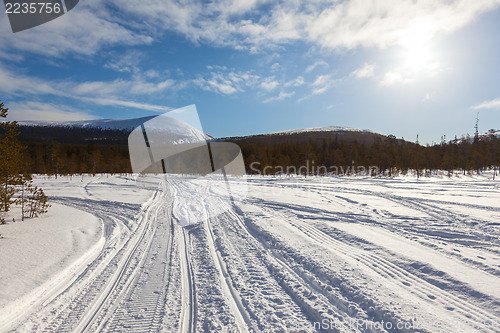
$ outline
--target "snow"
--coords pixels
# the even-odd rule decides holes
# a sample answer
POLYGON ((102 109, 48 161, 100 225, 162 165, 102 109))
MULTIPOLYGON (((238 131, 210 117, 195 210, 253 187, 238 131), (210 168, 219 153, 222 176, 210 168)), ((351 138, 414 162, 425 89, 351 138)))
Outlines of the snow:
MULTIPOLYGON (((148 116, 144 117, 131 119, 100 119, 76 121, 19 121, 19 124, 23 126, 38 126, 79 127, 92 127, 106 129, 132 130, 149 121, 151 129, 172 130, 176 133, 176 128, 178 124, 179 120, 173 118, 162 116, 148 116), (165 128, 165 123, 164 118, 169 118, 169 122, 165 128), (154 118, 158 118, 160 123, 155 124, 154 118)), ((320 127, 288 130, 269 133, 267 134, 292 134, 308 132, 355 132, 376 133, 370 130, 339 126, 327 126, 325 127, 320 127)))
POLYGON ((92 120, 72 121, 19 121, 19 124, 23 126, 36 126, 73 127, 82 127, 80 128, 90 127, 106 129, 131 130, 150 120, 156 116, 149 116, 145 117, 130 119, 96 119, 92 120))
MULTIPOLYGON (((338 126, 327 126, 325 127, 306 128, 300 129, 294 129, 269 133, 252 135, 253 136, 266 135, 264 136, 271 135, 289 135, 305 133, 314 132, 334 132, 338 133, 347 132, 370 133, 377 134, 377 133, 367 129, 358 129, 350 127, 338 126)), ((252 136, 246 136, 244 137, 234 137, 215 139, 215 141, 225 141, 229 139, 239 139, 251 137, 252 136)))
MULTIPOLYGON (((500 130, 489 131, 486 133, 482 133, 478 135, 480 139, 488 138, 492 135, 497 138, 500 138, 500 130)), ((450 143, 459 143, 463 140, 465 140, 471 143, 474 142, 474 135, 468 135, 466 136, 464 135, 460 138, 450 140, 450 143)))
POLYGON ((282 131, 270 133, 268 134, 294 134, 312 132, 355 132, 372 133, 376 133, 372 131, 365 129, 358 129, 349 127, 335 126, 327 126, 325 127, 316 127, 312 128, 296 129, 282 131))
POLYGON ((0 308, 4 308, 0 313, 0 323, 4 322, 6 316, 28 307, 46 297, 50 297, 49 291, 55 288, 67 278, 80 271, 93 256, 101 250, 104 242, 102 226, 100 221, 94 215, 63 205, 53 204, 49 213, 38 219, 27 219, 2 226, 1 231, 3 238, 0 242, 0 308))
POLYGON ((500 299, 500 289, 491 290, 491 286, 498 283, 498 277, 490 273, 475 269, 476 268, 464 266, 460 261, 455 258, 450 258, 435 250, 422 245, 417 242, 398 235, 378 227, 362 225, 355 225, 341 222, 339 223, 332 223, 331 227, 344 232, 352 236, 357 237, 378 246, 403 256, 415 262, 425 262, 437 269, 455 278, 465 284, 470 284, 472 288, 485 294, 490 294, 499 299, 500 299))
POLYGON ((94 128, 131 131, 138 128, 142 134, 141 125, 145 125, 144 126, 149 135, 164 139, 165 135, 188 138, 181 142, 195 142, 204 141, 212 138, 202 132, 201 125, 197 124, 189 124, 177 119, 164 114, 157 116, 152 116, 130 119, 102 119, 78 121, 21 121, 18 123, 22 126, 68 127, 83 128, 94 128))
POLYGON ((248 197, 230 202, 223 194, 224 189, 180 176, 142 177, 137 184, 133 175, 110 175, 50 178, 40 175, 34 180, 50 195, 53 205, 51 213, 39 220, 11 223, 0 227, 5 238, 0 240, 0 283, 0 312, 0 331, 79 331, 102 332, 131 331, 313 331, 335 328, 343 332, 390 332, 390 325, 404 325, 398 332, 500 332, 500 182, 486 172, 482 175, 451 177, 435 176, 418 180, 410 176, 393 178, 347 177, 228 177, 232 189, 244 184, 248 197), (44 240, 57 232, 65 235, 63 244, 47 244, 44 240), (48 268, 40 276, 25 269, 28 260, 33 267, 48 268), (12 237, 29 239, 30 245, 13 242, 12 237), (198 224, 183 223, 191 212, 198 224), (53 255, 46 257, 38 252, 47 247, 53 255), (4 249, 13 256, 5 258, 4 249))

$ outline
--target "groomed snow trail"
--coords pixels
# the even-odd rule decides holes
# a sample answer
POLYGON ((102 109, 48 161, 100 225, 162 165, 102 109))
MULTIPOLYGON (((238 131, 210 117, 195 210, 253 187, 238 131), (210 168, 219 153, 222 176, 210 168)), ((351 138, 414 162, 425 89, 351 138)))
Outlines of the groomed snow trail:
MULTIPOLYGON (((29 313, 21 313, 11 323, 2 323, 2 331, 36 332, 201 332, 216 331, 239 332, 433 332, 500 332, 500 193, 498 183, 484 178, 432 179, 417 182, 411 179, 335 178, 249 178, 249 196, 243 203, 229 203, 216 192, 221 189, 186 181, 181 177, 169 176, 159 183, 153 178, 137 190, 131 178, 103 176, 80 181, 43 181, 53 201, 91 213, 103 222, 104 246, 80 272, 65 277, 66 288, 53 289, 54 295, 29 313), (197 214, 202 217, 199 223, 184 227, 190 197, 198 203, 197 214), (213 206, 223 212, 216 216, 209 214, 213 206), (135 198, 150 197, 141 206, 135 198)), ((229 184, 238 184, 243 179, 229 178, 229 184)))

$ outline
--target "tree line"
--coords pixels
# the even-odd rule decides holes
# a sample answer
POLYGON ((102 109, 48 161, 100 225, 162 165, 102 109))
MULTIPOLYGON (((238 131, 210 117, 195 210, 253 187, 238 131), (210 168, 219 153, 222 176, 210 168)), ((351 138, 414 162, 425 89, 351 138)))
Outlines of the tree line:
POLYGON ((465 139, 455 142, 444 142, 431 146, 426 146, 398 139, 391 135, 383 139, 376 139, 373 144, 361 144, 356 141, 350 142, 339 140, 337 136, 332 140, 312 141, 301 143, 285 143, 264 145, 240 142, 247 171, 252 174, 278 174, 282 173, 319 174, 349 174, 365 172, 371 175, 376 175, 380 174, 390 176, 407 173, 413 171, 419 176, 428 175, 437 170, 446 170, 451 177, 453 172, 468 173, 479 173, 488 169, 499 169, 500 163, 500 139, 493 135, 481 137, 474 140, 465 139))
POLYGON ((44 174, 57 176, 60 175, 109 173, 128 173, 132 172, 129 156, 128 147, 120 145, 98 144, 91 142, 87 144, 81 144, 61 143, 54 140, 49 142, 26 142, 27 148, 25 156, 29 164, 28 171, 33 174, 44 174))
MULTIPOLYGON (((419 176, 429 174, 436 170, 446 170, 450 176, 453 172, 470 173, 479 173, 487 169, 500 167, 500 139, 491 135, 472 141, 465 139, 458 142, 444 142, 429 147, 398 139, 392 136, 377 140, 372 144, 361 144, 356 141, 348 142, 339 139, 316 141, 312 140, 300 143, 256 144, 234 141, 241 146, 247 172, 251 174, 275 174, 282 173, 325 174, 337 172, 348 174, 359 172, 360 170, 369 171, 371 175, 380 174, 390 176, 408 173, 410 170, 416 172, 419 176)), ((50 142, 27 142, 26 157, 29 165, 27 169, 29 173, 54 175, 112 173, 132 173, 127 146, 120 145, 99 144, 92 141, 86 144, 71 144, 52 141, 50 142)))
MULTIPOLYGON (((329 135, 327 138, 324 134, 306 133, 296 138, 275 137, 263 138, 259 142, 253 138, 246 140, 232 138, 227 140, 241 146, 247 174, 278 174, 282 173, 309 174, 350 174, 364 172, 373 175, 380 174, 390 176, 415 172, 418 176, 427 175, 436 170, 446 170, 450 176, 453 172, 470 173, 480 173, 485 169, 500 168, 500 139, 493 135, 476 137, 472 140, 467 138, 426 146, 396 138, 392 135, 384 136, 361 137, 341 135, 329 135)), ((23 154, 23 171, 28 174, 37 174, 60 175, 110 173, 132 173, 127 144, 128 131, 119 130, 107 130, 91 128, 21 127, 20 137, 25 147, 23 154)))

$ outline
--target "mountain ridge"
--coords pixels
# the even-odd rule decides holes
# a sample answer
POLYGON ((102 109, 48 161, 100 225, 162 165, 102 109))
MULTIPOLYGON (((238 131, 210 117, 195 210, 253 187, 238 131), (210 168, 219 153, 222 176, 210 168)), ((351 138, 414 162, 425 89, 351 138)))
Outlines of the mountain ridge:
MULTIPOLYGON (((268 143, 281 142, 284 140, 288 142, 300 142, 311 139, 331 139, 332 135, 342 135, 344 139, 351 141, 359 139, 362 142, 374 142, 373 137, 386 137, 369 129, 360 129, 343 126, 326 126, 319 127, 295 129, 266 133, 243 136, 215 138, 207 134, 209 140, 220 141, 236 141, 240 142, 255 141, 271 141, 262 143, 268 143), (372 138, 366 141, 366 137, 372 138)), ((37 128, 50 128, 59 129, 63 128, 69 131, 72 129, 87 130, 106 130, 129 132, 158 116, 148 116, 144 117, 127 119, 100 119, 76 121, 19 121, 20 127, 37 128)))
POLYGON ((18 122, 20 126, 27 126, 50 127, 68 127, 87 128, 89 127, 105 129, 132 130, 144 123, 156 117, 157 116, 147 116, 145 117, 136 118, 128 119, 95 119, 91 120, 71 121, 20 121, 18 122))
MULTIPOLYGON (((361 129, 344 126, 324 126, 322 127, 317 127, 293 129, 266 133, 253 134, 242 136, 235 136, 215 138, 207 134, 209 140, 220 141, 231 141, 238 142, 255 141, 266 144, 266 138, 272 141, 285 142, 301 142, 311 138, 320 140, 331 139, 333 135, 342 137, 342 140, 352 141, 357 140, 363 143, 372 143, 377 138, 387 138, 387 136, 368 129, 361 129)), ((158 116, 153 115, 143 117, 127 119, 99 119, 75 121, 18 121, 19 125, 23 127, 42 127, 90 129, 111 130, 130 132, 145 123, 158 116)), ((493 135, 500 139, 500 130, 479 134, 480 138, 487 137, 493 135)), ((474 136, 470 136, 448 141, 451 143, 458 143, 464 140, 473 141, 474 136)))

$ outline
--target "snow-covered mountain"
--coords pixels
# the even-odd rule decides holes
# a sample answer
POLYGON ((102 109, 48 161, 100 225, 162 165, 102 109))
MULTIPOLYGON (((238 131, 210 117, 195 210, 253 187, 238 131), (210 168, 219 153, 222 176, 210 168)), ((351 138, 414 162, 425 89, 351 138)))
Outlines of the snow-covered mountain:
MULTIPOLYGON (((180 124, 181 122, 173 118, 160 116, 148 116, 134 119, 104 119, 73 121, 19 121, 20 126, 54 127, 91 128, 132 131, 143 124, 151 131, 157 132, 160 131, 166 131, 170 133, 199 138, 203 136, 209 141, 214 138, 202 133, 195 128, 193 128, 187 124, 180 124), (157 121, 152 119, 157 118, 157 121)), ((218 139, 224 141, 230 139, 234 139, 238 140, 257 137, 267 137, 308 136, 310 135, 324 137, 325 135, 338 134, 342 134, 351 136, 366 135, 379 135, 371 130, 337 126, 327 126, 325 127, 320 127, 299 129, 295 129, 235 138, 228 138, 218 139)))
POLYGON ((315 142, 320 143, 333 141, 338 139, 347 143, 350 142, 357 142, 363 144, 371 144, 377 140, 384 140, 386 137, 370 130, 339 126, 326 126, 324 127, 320 127, 288 130, 262 134, 239 137, 222 138, 221 141, 229 141, 239 143, 262 144, 262 145, 277 144, 281 144, 285 143, 290 144, 296 144, 306 142, 315 142))
POLYGON ((20 121, 18 125, 33 127, 44 127, 86 129, 120 130, 130 132, 143 125, 148 133, 153 136, 158 140, 159 138, 172 137, 175 142, 195 142, 214 139, 211 136, 204 133, 198 129, 178 119, 163 115, 158 116, 150 116, 132 119, 103 119, 76 121, 20 121))
POLYGON ((478 135, 481 137, 489 137, 491 135, 496 136, 494 137, 500 138, 500 130, 495 130, 497 131, 493 131, 485 133, 478 135))
POLYGON ((71 121, 20 121, 18 125, 25 126, 35 126, 58 127, 96 128, 107 129, 132 130, 144 123, 156 117, 157 116, 149 116, 145 117, 131 119, 97 119, 93 120, 71 121))
MULTIPOLYGON (((486 133, 479 134, 479 139, 488 138, 492 135, 497 138, 500 138, 500 130, 495 130, 497 131, 489 131, 486 133)), ((474 135, 467 135, 469 136, 464 136, 456 139, 450 140, 450 143, 459 143, 463 141, 463 140, 468 141, 472 143, 474 140, 474 135)))
MULTIPOLYGON (((173 144, 203 142, 214 138, 204 133, 199 129, 192 125, 178 119, 165 115, 161 115, 151 119, 143 124, 145 130, 148 136, 150 141, 153 140, 160 144, 160 142, 164 144, 173 144)), ((198 127, 202 127, 199 124, 198 127)))
POLYGON ((308 128, 300 129, 295 129, 276 132, 269 133, 269 135, 284 134, 294 134, 312 132, 355 132, 372 133, 376 133, 372 131, 365 129, 358 129, 350 127, 334 126, 327 126, 323 127, 308 128))

